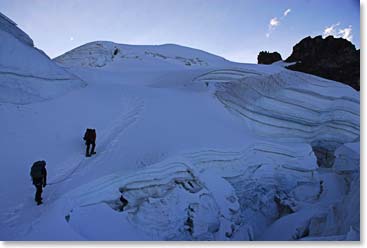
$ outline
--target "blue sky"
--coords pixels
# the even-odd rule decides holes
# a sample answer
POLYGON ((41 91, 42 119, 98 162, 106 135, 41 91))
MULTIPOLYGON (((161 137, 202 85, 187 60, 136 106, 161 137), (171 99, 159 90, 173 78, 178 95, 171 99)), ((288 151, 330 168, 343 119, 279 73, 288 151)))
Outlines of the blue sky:
POLYGON ((0 11, 17 23, 19 27, 31 36, 37 47, 45 51, 50 57, 54 57, 88 42, 99 40, 107 40, 119 43, 134 44, 156 44, 173 43, 198 48, 224 57, 233 61, 256 63, 257 53, 262 50, 279 51, 284 59, 290 55, 293 46, 303 38, 309 36, 332 34, 350 39, 359 49, 360 45, 360 3, 356 0, 181 0, 67 0, 60 1, 54 0, 0 0, 0 11))

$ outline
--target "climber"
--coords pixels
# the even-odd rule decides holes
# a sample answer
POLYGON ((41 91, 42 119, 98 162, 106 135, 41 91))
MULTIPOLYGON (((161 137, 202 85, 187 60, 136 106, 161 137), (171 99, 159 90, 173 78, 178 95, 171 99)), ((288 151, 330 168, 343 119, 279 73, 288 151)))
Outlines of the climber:
POLYGON ((42 200, 42 192, 43 192, 42 188, 46 186, 46 178, 47 176, 46 163, 43 159, 42 161, 38 161, 34 163, 33 164, 31 168, 31 173, 30 173, 34 186, 35 184, 36 189, 35 200, 37 203, 37 205, 39 205, 43 203, 42 200))
POLYGON ((120 211, 123 211, 124 209, 128 204, 128 200, 122 195, 121 194, 120 200, 121 206, 120 207, 120 211))
POLYGON ((94 129, 87 128, 83 139, 85 140, 86 144, 86 157, 90 157, 92 155, 96 154, 95 149, 96 143, 95 145, 96 137, 96 130, 94 129), (92 146, 91 152, 89 152, 90 146, 91 144, 92 146))

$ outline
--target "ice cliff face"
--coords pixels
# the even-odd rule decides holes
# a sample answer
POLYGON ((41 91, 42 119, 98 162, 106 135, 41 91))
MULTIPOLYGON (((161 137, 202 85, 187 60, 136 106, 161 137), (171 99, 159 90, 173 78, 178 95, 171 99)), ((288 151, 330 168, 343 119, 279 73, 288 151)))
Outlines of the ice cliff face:
MULTIPOLYGON (((78 219, 74 219, 73 214, 83 212, 96 205, 106 204, 116 211, 120 211, 121 202, 119 200, 121 193, 129 202, 128 208, 119 214, 126 216, 133 225, 151 239, 178 240, 252 240, 259 236, 269 223, 277 219, 298 210, 303 203, 316 201, 320 193, 320 179, 316 171, 317 167, 315 159, 311 154, 309 146, 298 146, 291 148, 270 143, 259 143, 251 146, 240 152, 230 152, 210 150, 186 154, 182 157, 172 158, 157 164, 130 176, 110 176, 99 180, 90 185, 86 185, 74 191, 67 196, 72 205, 69 210, 69 224, 78 226, 78 219)), ((92 222, 99 221, 91 218, 92 222)))
POLYGON ((258 134, 271 139, 280 139, 286 141, 301 141, 313 144, 323 144, 336 147, 344 143, 355 142, 359 140, 360 133, 359 124, 359 94, 350 87, 306 74, 283 71, 271 74, 260 74, 255 71, 237 70, 216 70, 198 77, 196 81, 200 83, 215 84, 216 90, 215 95, 224 106, 244 120, 249 127, 258 134))
POLYGON ((0 85, 1 89, 0 96, 0 102, 23 104, 49 99, 67 92, 74 88, 79 87, 83 84, 81 80, 58 66, 54 62, 50 60, 48 56, 33 46, 33 42, 28 35, 18 28, 14 22, 1 14, 0 17, 0 38, 1 42, 0 51, 0 85))
MULTIPOLYGON (((83 231, 84 238, 95 240, 105 240, 105 234, 98 232, 99 228, 95 223, 104 223, 105 214, 91 214, 102 206, 106 214, 111 210, 116 212, 115 217, 109 219, 109 226, 120 226, 122 220, 127 221, 124 225, 132 225, 138 235, 128 236, 128 240, 140 239, 153 240, 325 240, 350 240, 359 239, 359 184, 359 178, 354 167, 343 170, 335 170, 336 176, 330 172, 319 170, 310 146, 295 144, 291 146, 272 143, 256 143, 239 152, 212 150, 205 150, 186 154, 157 163, 130 175, 110 175, 78 188, 65 196, 68 204, 63 213, 67 218, 68 224, 77 229, 84 225, 91 226, 83 231), (122 194, 129 202, 128 206, 122 210, 119 199, 122 194)), ((348 167, 353 157, 353 151, 342 148, 338 153, 337 161, 348 167)), ((125 235, 116 230, 117 239, 125 235)))

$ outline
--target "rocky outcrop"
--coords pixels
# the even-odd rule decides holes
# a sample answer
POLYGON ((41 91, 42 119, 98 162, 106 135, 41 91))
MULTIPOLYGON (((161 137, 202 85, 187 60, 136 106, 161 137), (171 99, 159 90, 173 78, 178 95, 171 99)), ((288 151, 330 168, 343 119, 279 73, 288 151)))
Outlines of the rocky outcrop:
POLYGON ((267 51, 261 51, 258 56, 257 58, 258 64, 271 64, 277 61, 282 60, 281 55, 277 52, 273 52, 271 53, 267 51))
POLYGON ((360 87, 360 50, 357 50, 351 42, 342 38, 334 38, 333 36, 329 36, 324 39, 320 36, 313 37, 315 38, 306 37, 293 47, 293 52, 286 60, 286 62, 296 62, 296 63, 287 67, 289 69, 308 73, 329 79, 341 82, 350 86, 359 91, 360 87))

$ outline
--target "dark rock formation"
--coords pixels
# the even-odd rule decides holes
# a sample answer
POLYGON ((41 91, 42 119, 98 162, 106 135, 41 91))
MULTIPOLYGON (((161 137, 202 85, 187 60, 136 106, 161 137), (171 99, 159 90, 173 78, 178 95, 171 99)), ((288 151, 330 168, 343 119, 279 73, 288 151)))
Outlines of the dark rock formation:
POLYGON ((258 62, 258 64, 271 64, 277 61, 282 60, 281 55, 277 52, 273 52, 271 53, 267 51, 261 51, 258 56, 257 58, 258 62))
POLYGON ((296 62, 296 64, 286 67, 289 69, 308 73, 347 84, 359 91, 360 87, 360 50, 357 50, 351 42, 342 38, 334 38, 333 36, 329 36, 324 39, 320 36, 313 37, 315 38, 306 37, 293 47, 293 52, 286 60, 286 62, 296 62))

